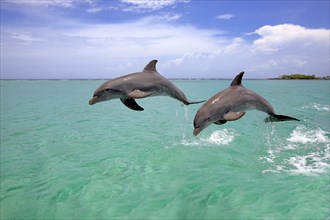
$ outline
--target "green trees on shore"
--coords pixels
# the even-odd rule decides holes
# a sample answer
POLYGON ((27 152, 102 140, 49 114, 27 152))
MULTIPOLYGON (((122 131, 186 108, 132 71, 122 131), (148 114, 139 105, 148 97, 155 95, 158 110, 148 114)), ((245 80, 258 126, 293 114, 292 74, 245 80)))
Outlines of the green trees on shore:
POLYGON ((297 74, 296 74, 292 74, 288 75, 283 75, 278 78, 283 79, 330 79, 329 76, 321 77, 317 77, 314 75, 297 74))

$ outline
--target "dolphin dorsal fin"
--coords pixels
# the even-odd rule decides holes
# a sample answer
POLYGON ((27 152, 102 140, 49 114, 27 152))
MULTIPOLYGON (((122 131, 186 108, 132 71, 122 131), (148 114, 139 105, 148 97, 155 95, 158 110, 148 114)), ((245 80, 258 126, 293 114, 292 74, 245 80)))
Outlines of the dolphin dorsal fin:
POLYGON ((239 73, 233 80, 230 86, 238 86, 242 85, 242 78, 244 74, 244 70, 243 72, 239 73))
POLYGON ((156 67, 156 63, 159 61, 157 60, 153 60, 151 61, 144 67, 143 71, 145 72, 146 71, 150 71, 157 72, 156 67))

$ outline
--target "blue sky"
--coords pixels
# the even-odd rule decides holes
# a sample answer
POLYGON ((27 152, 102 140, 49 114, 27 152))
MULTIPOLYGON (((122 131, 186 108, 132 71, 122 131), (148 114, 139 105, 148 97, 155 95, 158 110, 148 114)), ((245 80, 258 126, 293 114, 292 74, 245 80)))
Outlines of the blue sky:
POLYGON ((329 75, 330 47, 329 1, 305 1, 236 1, 152 0, 121 0, 115 1, 93 0, 1 0, 1 79, 8 79, 78 79, 111 78, 141 70, 151 59, 158 59, 157 69, 164 76, 170 78, 231 78, 241 71, 246 71, 246 78, 263 78, 276 77, 283 74, 302 73, 323 76, 329 75))

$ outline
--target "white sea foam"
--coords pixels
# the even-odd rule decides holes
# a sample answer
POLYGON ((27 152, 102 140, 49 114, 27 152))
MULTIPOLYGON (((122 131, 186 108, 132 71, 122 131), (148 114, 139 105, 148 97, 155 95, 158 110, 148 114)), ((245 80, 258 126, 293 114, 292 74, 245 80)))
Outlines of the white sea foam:
POLYGON ((314 103, 301 107, 304 109, 313 109, 319 111, 325 111, 329 112, 330 110, 330 106, 328 105, 321 104, 315 103, 314 103))
POLYGON ((181 143, 182 145, 187 146, 216 146, 227 145, 233 141, 238 134, 238 133, 231 129, 224 129, 222 130, 218 130, 213 132, 208 136, 207 137, 203 136, 198 139, 192 140, 188 140, 184 138, 181 143))
POLYGON ((310 154, 303 156, 299 156, 291 157, 287 159, 287 163, 293 166, 293 169, 288 170, 292 173, 297 174, 301 174, 312 175, 322 173, 326 170, 326 168, 330 167, 329 163, 330 157, 329 145, 326 150, 325 154, 323 154, 319 152, 314 152, 310 154))
POLYGON ((287 140, 291 142, 304 144, 311 143, 329 143, 329 139, 326 135, 330 133, 324 131, 320 128, 318 128, 310 130, 304 126, 298 126, 292 133, 288 139, 287 140))
MULTIPOLYGON (((259 158, 270 166, 261 172, 263 173, 271 172, 276 173, 285 172, 293 174, 313 175, 317 175, 324 172, 330 168, 330 147, 329 132, 324 131, 320 128, 315 128, 311 129, 301 125, 293 130, 286 142, 277 144, 283 145, 268 150, 266 155, 259 158)), ((274 137, 274 141, 278 141, 278 137, 274 137)))

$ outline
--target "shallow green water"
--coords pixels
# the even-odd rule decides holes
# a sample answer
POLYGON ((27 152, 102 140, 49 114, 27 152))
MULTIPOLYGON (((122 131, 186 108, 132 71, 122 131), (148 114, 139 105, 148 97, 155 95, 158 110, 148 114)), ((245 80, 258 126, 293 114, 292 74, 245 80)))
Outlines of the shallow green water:
MULTIPOLYGON (((94 91, 103 81, 5 81, 1 80, 1 219, 11 218, 26 219, 227 219, 329 219, 329 174, 330 159, 329 120, 329 81, 281 81, 245 80, 243 84, 266 98, 273 106, 278 114, 284 114, 299 118, 302 122, 264 123, 265 114, 257 111, 248 112, 242 119, 221 126, 211 125, 197 137, 193 137, 193 118, 200 105, 184 106, 176 100, 166 97, 155 97, 137 100, 146 111, 136 112, 128 109, 118 99, 90 106, 86 104, 94 91)), ((204 100, 230 85, 230 80, 217 81, 173 81, 191 100, 204 100)))

